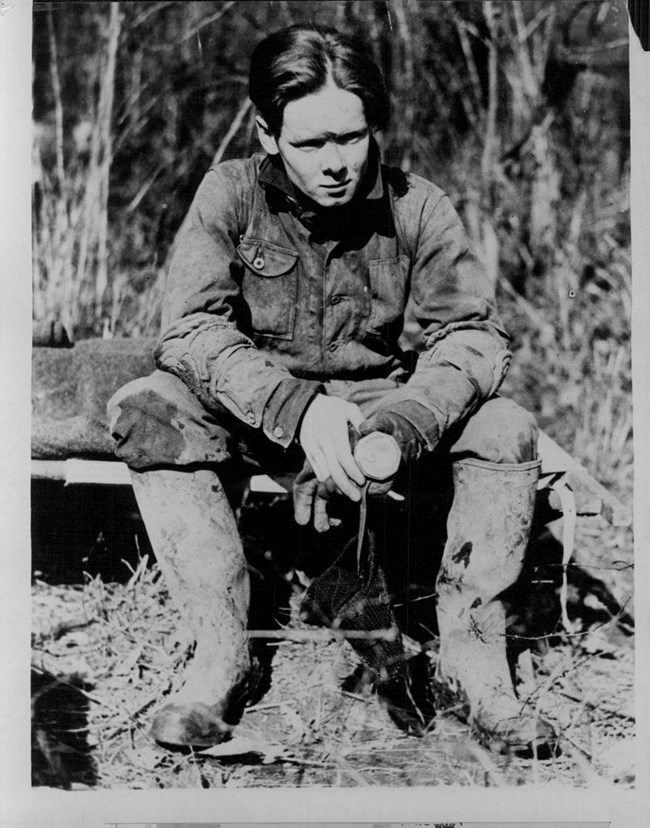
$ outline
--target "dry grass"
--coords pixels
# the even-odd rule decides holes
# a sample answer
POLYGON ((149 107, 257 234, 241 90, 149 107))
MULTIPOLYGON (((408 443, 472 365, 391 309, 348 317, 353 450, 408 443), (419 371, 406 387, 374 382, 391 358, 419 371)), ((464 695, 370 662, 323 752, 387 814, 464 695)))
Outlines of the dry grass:
MULTIPOLYGON (((76 788, 134 789, 211 787, 476 785, 483 786, 559 783, 575 786, 633 785, 633 658, 630 638, 623 635, 615 619, 583 629, 576 637, 553 636, 552 645, 519 660, 520 693, 533 697, 540 712, 554 721, 562 735, 562 755, 549 762, 497 756, 481 748, 470 736, 467 726, 448 714, 439 716, 434 729, 423 739, 406 736, 397 729, 375 697, 343 693, 340 682, 357 664, 353 652, 345 642, 277 641, 268 643, 274 650, 271 687, 258 703, 247 709, 230 742, 209 751, 183 756, 159 748, 147 735, 151 717, 178 680, 190 645, 189 634, 169 601, 156 566, 143 559, 126 584, 105 583, 98 577, 86 579, 84 586, 56 587, 37 581, 34 586, 34 670, 57 681, 75 688, 85 706, 85 745, 69 747, 73 735, 60 729, 53 736, 52 721, 61 718, 62 710, 34 717, 38 759, 34 783, 76 788)), ((296 626, 297 591, 293 598, 292 626, 296 626)), ((573 601, 572 614, 579 625, 579 606, 573 601)))

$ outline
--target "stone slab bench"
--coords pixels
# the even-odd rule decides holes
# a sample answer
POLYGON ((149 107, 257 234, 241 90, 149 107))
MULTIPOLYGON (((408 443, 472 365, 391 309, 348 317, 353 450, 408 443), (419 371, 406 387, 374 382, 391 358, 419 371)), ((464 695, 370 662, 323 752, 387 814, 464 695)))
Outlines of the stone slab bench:
MULTIPOLYGON (((106 426, 105 403, 116 390, 130 380, 149 374, 154 368, 152 353, 154 340, 140 339, 86 340, 71 345, 66 340, 63 347, 33 347, 32 363, 32 477, 39 479, 58 479, 69 485, 80 484, 131 485, 127 466, 113 458, 111 439, 106 426)), ((539 486, 538 505, 548 523, 568 513, 575 516, 601 516, 615 527, 631 525, 631 511, 596 480, 589 471, 545 433, 540 432, 539 446, 542 468, 539 486)), ((267 475, 255 475, 251 481, 251 490, 279 494, 287 491, 267 475)))

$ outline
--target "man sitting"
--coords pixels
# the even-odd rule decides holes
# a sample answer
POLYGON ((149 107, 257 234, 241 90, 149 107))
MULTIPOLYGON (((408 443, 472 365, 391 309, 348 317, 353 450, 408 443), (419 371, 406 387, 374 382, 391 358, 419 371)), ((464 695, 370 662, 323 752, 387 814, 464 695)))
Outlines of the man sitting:
POLYGON ((389 101, 380 72, 361 41, 328 28, 297 25, 271 35, 257 46, 251 60, 250 91, 264 154, 217 164, 207 172, 177 238, 166 289, 162 334, 155 353, 158 371, 121 389, 108 404, 117 455, 129 464, 139 505, 171 594, 192 625, 198 643, 182 687, 154 719, 153 736, 164 745, 202 747, 223 740, 246 693, 250 664, 246 630, 249 590, 244 554, 229 496, 231 482, 247 470, 300 474, 295 519, 329 530, 328 497, 360 501, 366 481, 351 448, 350 433, 386 432, 398 442, 402 475, 426 463, 429 497, 436 498, 435 468, 453 466, 454 494, 447 521, 447 540, 437 581, 436 610, 441 643, 436 679, 467 698, 474 727, 495 744, 517 749, 550 742, 552 734, 516 697, 506 657, 504 592, 520 574, 529 533, 539 468, 536 452, 537 428, 531 415, 509 400, 495 396, 509 365, 508 337, 497 318, 492 287, 472 252, 460 221, 447 196, 432 183, 381 164, 374 134, 388 125, 389 101), (402 349, 404 327, 411 318, 424 345, 416 362, 402 349))

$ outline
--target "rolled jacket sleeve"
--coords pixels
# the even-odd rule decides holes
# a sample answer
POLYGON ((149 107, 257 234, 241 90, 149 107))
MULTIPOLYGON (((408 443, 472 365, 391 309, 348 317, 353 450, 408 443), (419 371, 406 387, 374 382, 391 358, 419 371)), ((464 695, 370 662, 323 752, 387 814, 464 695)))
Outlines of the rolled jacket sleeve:
POLYGON ((210 170, 205 176, 177 238, 168 276, 163 309, 163 331, 154 354, 158 367, 180 377, 208 410, 221 405, 248 426, 262 429, 269 439, 285 447, 291 443, 305 408, 322 387, 318 382, 296 378, 284 367, 256 348, 252 340, 241 331, 237 323, 241 300, 236 246, 245 227, 246 185, 240 174, 229 175, 225 165, 210 170))
POLYGON ((484 270, 471 250, 462 224, 448 197, 436 189, 424 200, 418 223, 419 229, 412 253, 411 288, 414 312, 423 334, 425 349, 420 355, 414 372, 399 394, 400 398, 417 402, 431 413, 428 419, 422 416, 422 409, 416 408, 420 415, 416 425, 426 439, 429 448, 434 448, 443 433, 455 423, 469 416, 485 400, 495 393, 505 376, 512 356, 508 348, 509 336, 501 326, 496 313, 493 289, 484 270))

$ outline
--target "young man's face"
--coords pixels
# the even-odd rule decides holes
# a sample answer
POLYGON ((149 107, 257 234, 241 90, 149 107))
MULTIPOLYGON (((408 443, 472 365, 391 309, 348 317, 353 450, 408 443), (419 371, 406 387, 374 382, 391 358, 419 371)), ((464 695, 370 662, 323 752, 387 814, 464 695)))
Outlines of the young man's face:
POLYGON ((289 178, 300 191, 321 207, 334 207, 346 204, 353 198, 365 173, 368 160, 370 132, 366 119, 362 102, 359 97, 329 82, 318 91, 291 102, 284 108, 282 128, 278 138, 271 136, 260 121, 260 138, 265 149, 271 154, 279 154, 283 161, 289 178))

